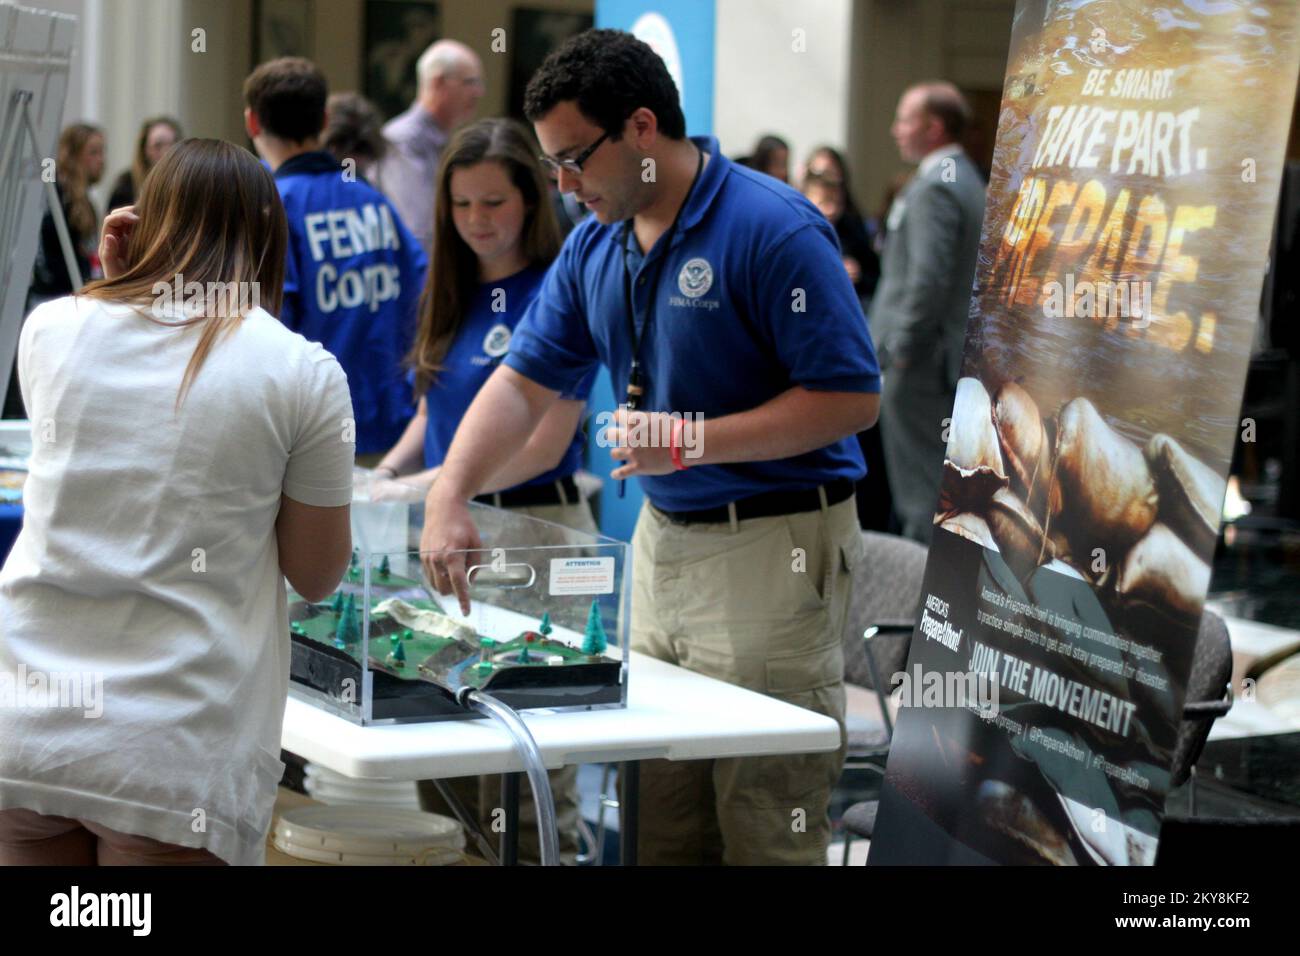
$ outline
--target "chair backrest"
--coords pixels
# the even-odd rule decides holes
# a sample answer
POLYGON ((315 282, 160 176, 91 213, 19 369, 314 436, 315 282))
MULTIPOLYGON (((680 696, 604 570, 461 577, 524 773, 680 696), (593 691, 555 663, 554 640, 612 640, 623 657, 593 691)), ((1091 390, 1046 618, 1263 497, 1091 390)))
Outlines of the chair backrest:
MULTIPOLYGON (((1213 611, 1205 609, 1202 616, 1187 689, 1186 704, 1217 701, 1224 697, 1225 689, 1231 678, 1233 662, 1228 631, 1223 618, 1213 611)), ((1183 719, 1180 725, 1171 768, 1171 789, 1186 782, 1204 747, 1215 718, 1210 715, 1183 719)))
MULTIPOLYGON (((864 687, 873 688, 863 646, 862 631, 874 624, 915 624, 928 550, 925 546, 906 538, 869 531, 862 531, 863 553, 855 572, 844 637, 845 681, 864 687)), ((890 675, 905 668, 910 635, 882 635, 874 640, 873 651, 882 682, 888 682, 890 675)))

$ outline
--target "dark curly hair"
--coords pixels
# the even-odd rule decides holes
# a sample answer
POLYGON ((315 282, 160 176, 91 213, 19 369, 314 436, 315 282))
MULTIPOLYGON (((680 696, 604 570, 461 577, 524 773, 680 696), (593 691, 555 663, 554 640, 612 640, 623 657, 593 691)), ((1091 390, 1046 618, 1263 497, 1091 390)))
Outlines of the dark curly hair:
POLYGON ((650 46, 627 32, 608 29, 591 29, 572 37, 550 54, 529 81, 525 92, 524 113, 530 122, 537 122, 562 101, 575 101, 580 112, 616 140, 620 137, 627 118, 639 108, 647 108, 655 114, 660 132, 671 139, 682 139, 686 136, 685 123, 676 87, 663 61, 650 46))

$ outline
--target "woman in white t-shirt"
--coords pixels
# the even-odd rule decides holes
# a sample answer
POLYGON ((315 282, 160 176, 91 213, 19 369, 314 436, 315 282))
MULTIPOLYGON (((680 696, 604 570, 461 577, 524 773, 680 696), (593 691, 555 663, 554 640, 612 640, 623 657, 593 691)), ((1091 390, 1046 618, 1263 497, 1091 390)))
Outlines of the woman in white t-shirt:
POLYGON ((34 432, 23 528, 0 575, 0 863, 261 863, 282 762, 277 757, 290 667, 284 576, 308 600, 322 600, 340 580, 350 557, 349 509, 354 452, 351 405, 345 376, 335 358, 278 322, 288 232, 273 177, 245 150, 216 140, 189 140, 173 148, 149 173, 136 206, 109 215, 100 244, 107 279, 34 309, 22 329, 18 359, 21 388, 34 432))

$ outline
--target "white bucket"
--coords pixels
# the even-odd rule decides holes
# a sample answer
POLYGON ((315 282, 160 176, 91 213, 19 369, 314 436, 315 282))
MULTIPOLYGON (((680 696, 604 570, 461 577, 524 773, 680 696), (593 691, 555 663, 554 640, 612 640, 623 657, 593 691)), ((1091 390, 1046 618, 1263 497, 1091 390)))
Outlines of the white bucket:
POLYGON ((373 804, 418 810, 420 805, 416 785, 413 781, 395 781, 352 778, 309 762, 304 769, 304 788, 311 797, 321 803, 332 805, 359 804, 373 804))
POLYGON ((429 813, 386 807, 349 805, 301 807, 284 812, 277 821, 273 834, 273 845, 286 855, 315 862, 343 865, 449 865, 463 860, 464 834, 459 823, 449 818, 429 813))

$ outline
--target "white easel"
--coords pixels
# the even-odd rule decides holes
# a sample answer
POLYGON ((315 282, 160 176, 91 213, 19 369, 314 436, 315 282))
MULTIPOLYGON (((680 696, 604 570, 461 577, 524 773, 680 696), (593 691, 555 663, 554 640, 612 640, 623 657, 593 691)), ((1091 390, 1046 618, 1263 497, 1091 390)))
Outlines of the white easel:
MULTIPOLYGON (((54 155, 68 85, 77 17, 17 5, 10 0, 0 0, 0 397, 6 393, 40 234, 42 159, 54 155)), ((53 181, 42 183, 74 288, 82 282, 70 237, 53 181)))

